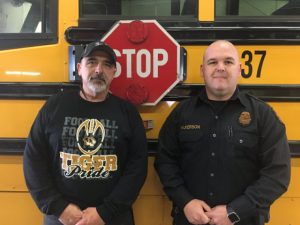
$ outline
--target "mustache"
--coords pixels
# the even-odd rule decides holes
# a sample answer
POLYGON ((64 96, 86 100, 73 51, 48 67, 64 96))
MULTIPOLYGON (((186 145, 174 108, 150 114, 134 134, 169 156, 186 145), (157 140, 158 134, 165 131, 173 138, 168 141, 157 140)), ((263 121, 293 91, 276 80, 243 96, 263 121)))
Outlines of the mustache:
POLYGON ((92 75, 89 79, 89 81, 94 81, 94 80, 98 81, 102 81, 106 83, 106 80, 104 75, 102 74, 96 74, 92 75))

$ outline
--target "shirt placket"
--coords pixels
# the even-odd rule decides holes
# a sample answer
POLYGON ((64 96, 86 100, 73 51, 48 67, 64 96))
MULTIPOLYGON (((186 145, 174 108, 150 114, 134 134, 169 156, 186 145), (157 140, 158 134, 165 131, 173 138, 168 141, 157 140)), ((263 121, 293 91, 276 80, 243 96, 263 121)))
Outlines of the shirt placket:
POLYGON ((209 202, 213 202, 216 197, 215 194, 216 196, 217 179, 218 174, 217 173, 217 158, 219 154, 218 147, 218 143, 220 140, 220 131, 218 130, 219 120, 219 116, 216 112, 212 112, 213 120, 211 124, 212 124, 211 129, 209 136, 210 144, 209 157, 209 161, 207 173, 208 181, 208 194, 209 202))

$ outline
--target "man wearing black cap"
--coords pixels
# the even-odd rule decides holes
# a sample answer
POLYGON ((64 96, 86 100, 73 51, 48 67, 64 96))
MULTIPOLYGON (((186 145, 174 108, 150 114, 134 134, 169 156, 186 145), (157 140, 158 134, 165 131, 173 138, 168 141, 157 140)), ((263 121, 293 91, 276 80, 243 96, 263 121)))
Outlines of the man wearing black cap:
POLYGON ((147 154, 146 139, 142 121, 135 107, 113 95, 108 91, 116 70, 116 56, 113 50, 106 44, 98 41, 88 44, 82 53, 81 60, 77 65, 78 73, 82 80, 81 90, 61 93, 50 97, 39 113, 32 126, 26 145, 24 153, 24 171, 26 183, 33 198, 41 211, 45 214, 44 225, 134 225, 131 205, 135 200, 144 182, 147 171, 147 154))
POLYGON ((93 42, 86 46, 82 54, 81 59, 81 63, 77 64, 78 73, 82 80, 82 89, 80 93, 81 97, 89 101, 103 101, 108 95, 108 89, 116 71, 116 56, 113 50, 107 45, 102 42, 93 42))

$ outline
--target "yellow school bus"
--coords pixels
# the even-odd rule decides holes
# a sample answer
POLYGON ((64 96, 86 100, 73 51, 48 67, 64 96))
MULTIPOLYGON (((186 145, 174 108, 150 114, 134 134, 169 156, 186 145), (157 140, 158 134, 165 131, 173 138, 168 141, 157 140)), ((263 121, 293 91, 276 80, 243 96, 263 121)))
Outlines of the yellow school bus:
POLYGON ((158 133, 164 120, 178 102, 195 94, 203 87, 203 80, 200 75, 200 65, 203 52, 207 45, 217 39, 226 39, 232 41, 237 47, 241 57, 243 70, 239 81, 241 90, 249 91, 258 97, 268 102, 275 110, 286 126, 291 151, 292 177, 289 190, 272 205, 270 225, 300 225, 300 144, 300 85, 300 76, 298 64, 300 59, 300 1, 294 0, 179 0, 8 0, 1 0, 0 5, 0 125, 0 212, 1 224, 10 225, 41 225, 43 217, 33 202, 25 185, 22 168, 22 155, 26 139, 31 125, 38 111, 50 95, 77 87, 73 58, 75 54, 72 47, 87 43, 104 36, 115 22, 121 20, 156 20, 186 51, 185 79, 174 87, 159 103, 153 106, 137 106, 145 123, 149 150, 149 167, 147 180, 134 206, 136 225, 172 225, 172 220, 170 214, 171 204, 163 191, 158 178, 153 168, 153 160, 156 150, 158 133))

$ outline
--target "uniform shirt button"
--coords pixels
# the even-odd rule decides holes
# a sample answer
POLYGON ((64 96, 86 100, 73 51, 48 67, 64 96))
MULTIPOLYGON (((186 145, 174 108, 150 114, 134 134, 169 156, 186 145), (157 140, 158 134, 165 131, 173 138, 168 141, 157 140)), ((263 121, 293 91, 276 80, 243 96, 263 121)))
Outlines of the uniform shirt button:
POLYGON ((209 195, 212 196, 215 194, 212 192, 210 192, 209 195))
POLYGON ((215 119, 218 119, 219 118, 218 115, 215 115, 215 119))
POLYGON ((239 142, 241 144, 244 142, 243 139, 240 139, 239 142))
POLYGON ((213 177, 214 177, 214 173, 210 173, 210 176, 213 177))
POLYGON ((211 156, 215 156, 215 153, 213 152, 212 151, 211 156))
POLYGON ((212 136, 215 138, 217 137, 215 136, 217 136, 214 132, 212 136))

